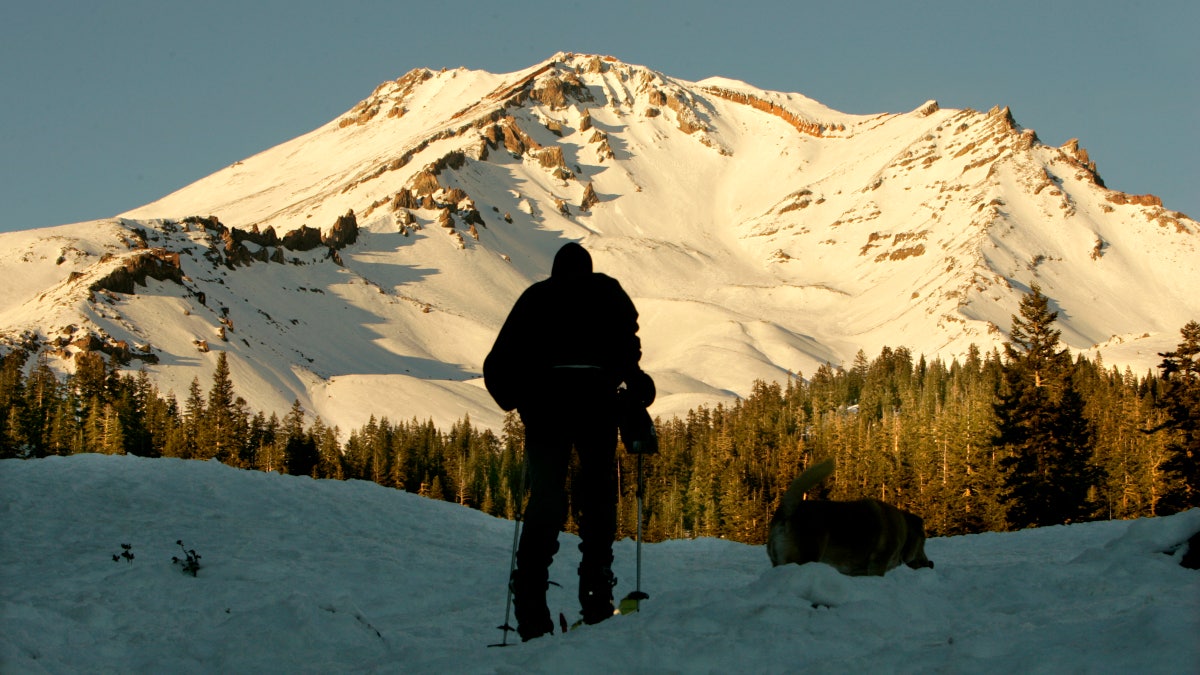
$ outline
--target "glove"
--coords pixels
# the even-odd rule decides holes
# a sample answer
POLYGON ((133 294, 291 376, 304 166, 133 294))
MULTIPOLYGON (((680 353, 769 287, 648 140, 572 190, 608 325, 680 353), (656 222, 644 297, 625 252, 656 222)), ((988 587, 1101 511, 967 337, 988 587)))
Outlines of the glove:
POLYGON ((627 452, 631 454, 656 454, 658 450, 658 444, 655 426, 646 408, 631 395, 626 392, 619 396, 619 410, 618 427, 621 440, 627 452))
POLYGON ((656 387, 652 378, 642 370, 638 369, 625 379, 627 399, 644 408, 649 407, 654 401, 656 397, 656 387))

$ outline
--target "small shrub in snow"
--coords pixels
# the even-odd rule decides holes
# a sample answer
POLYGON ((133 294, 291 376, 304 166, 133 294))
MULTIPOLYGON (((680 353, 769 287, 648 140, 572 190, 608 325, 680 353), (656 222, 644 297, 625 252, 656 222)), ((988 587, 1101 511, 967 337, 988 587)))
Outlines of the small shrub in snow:
POLYGON ((181 540, 177 540, 177 543, 186 556, 182 559, 177 556, 172 558, 172 563, 181 565, 183 574, 191 574, 194 578, 200 568, 199 560, 201 556, 193 549, 189 550, 185 548, 181 540))
POLYGON ((120 560, 125 559, 131 565, 135 555, 131 552, 132 545, 123 543, 120 545, 123 550, 120 554, 113 554, 112 558, 114 562, 120 562, 120 560))

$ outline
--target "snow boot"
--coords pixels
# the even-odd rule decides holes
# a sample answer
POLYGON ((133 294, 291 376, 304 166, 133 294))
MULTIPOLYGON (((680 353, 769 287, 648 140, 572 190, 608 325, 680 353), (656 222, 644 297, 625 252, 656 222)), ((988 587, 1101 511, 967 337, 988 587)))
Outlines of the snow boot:
POLYGON ((615 610, 613 602, 612 591, 617 581, 609 567, 586 567, 581 565, 579 569, 580 582, 579 589, 579 596, 584 624, 591 624, 598 623, 613 616, 615 610))
POLYGON ((546 596, 548 585, 548 576, 544 571, 541 575, 524 573, 518 568, 512 575, 509 585, 512 591, 514 612, 517 623, 517 631, 523 642, 554 632, 554 625, 548 608, 546 596))

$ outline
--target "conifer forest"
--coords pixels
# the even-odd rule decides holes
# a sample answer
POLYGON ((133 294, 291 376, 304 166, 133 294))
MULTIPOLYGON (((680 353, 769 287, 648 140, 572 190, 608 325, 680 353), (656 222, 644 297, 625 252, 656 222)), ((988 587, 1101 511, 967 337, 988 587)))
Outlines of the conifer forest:
MULTIPOLYGON (((1004 350, 970 351, 962 362, 927 361, 902 347, 886 348, 872 358, 860 351, 851 364, 796 375, 783 382, 756 382, 745 399, 693 409, 683 418, 657 419, 660 452, 644 458, 644 535, 647 541, 699 537, 721 537, 752 544, 763 544, 771 516, 792 479, 813 461, 834 457, 837 470, 810 497, 844 500, 873 496, 923 516, 929 536, 944 536, 1104 519, 1125 519, 1164 515, 1200 505, 1200 322, 1188 322, 1177 350, 1163 354, 1159 372, 1135 373, 1072 356, 1061 346, 1048 300, 1036 286, 1023 299, 1004 350)), ((522 424, 511 412, 499 433, 474 426, 467 415, 446 430, 417 419, 374 419, 348 433, 306 416, 298 401, 282 419, 252 410, 238 397, 222 352, 207 390, 194 379, 184 401, 158 391, 144 372, 121 374, 97 354, 81 354, 74 373, 60 381, 42 354, 33 362, 16 350, 0 360, 0 458, 27 458, 88 452, 220 461, 235 467, 328 479, 359 479, 468 506, 500 517, 515 518, 522 500, 522 424)), ((620 537, 636 532, 637 457, 618 450, 620 537)))

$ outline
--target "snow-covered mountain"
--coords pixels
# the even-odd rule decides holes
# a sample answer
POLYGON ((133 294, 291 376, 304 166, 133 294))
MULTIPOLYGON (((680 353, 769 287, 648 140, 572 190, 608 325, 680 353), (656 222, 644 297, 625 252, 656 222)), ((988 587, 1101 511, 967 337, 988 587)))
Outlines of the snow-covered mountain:
POLYGON ((162 389, 183 396, 193 378, 208 386, 217 349, 227 352, 237 392, 255 409, 285 411, 293 401, 347 431, 375 416, 432 418, 445 426, 464 415, 491 427, 502 419, 479 379, 482 360, 514 299, 528 284, 547 276, 554 252, 566 241, 581 241, 592 253, 598 270, 619 278, 640 309, 645 367, 657 380, 661 397, 652 412, 668 415, 747 392, 754 379, 779 380, 891 346, 946 359, 1003 342, 1020 298, 1035 281, 1054 302, 1065 344, 1143 373, 1178 342, 1180 326, 1200 315, 1200 224, 1147 195, 1133 196, 1107 188, 1077 142, 1049 148, 1002 107, 987 112, 942 109, 932 100, 905 114, 845 115, 799 94, 772 92, 720 77, 693 83, 603 56, 563 54, 516 73, 418 69, 380 87, 346 114, 301 137, 245 159, 157 201, 111 219, 0 235, 0 349, 47 350, 61 369, 81 350, 100 350, 148 371, 162 389))

